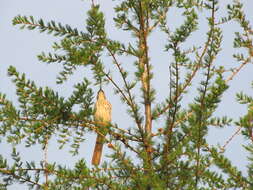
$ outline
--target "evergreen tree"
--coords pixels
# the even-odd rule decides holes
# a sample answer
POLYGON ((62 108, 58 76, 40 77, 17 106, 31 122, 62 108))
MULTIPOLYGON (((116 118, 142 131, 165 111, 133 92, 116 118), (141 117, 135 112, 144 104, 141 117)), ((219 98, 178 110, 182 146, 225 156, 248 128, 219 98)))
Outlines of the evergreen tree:
POLYGON ((31 16, 18 16, 13 19, 13 25, 20 25, 22 29, 37 30, 59 37, 59 41, 53 44, 54 53, 43 53, 38 56, 39 60, 49 64, 58 63, 63 64, 63 69, 57 77, 57 83, 62 85, 75 70, 85 68, 92 71, 93 79, 83 78, 74 86, 74 90, 69 97, 62 97, 54 90, 47 87, 38 87, 33 81, 26 78, 25 74, 21 74, 11 65, 7 71, 15 84, 19 105, 18 107, 2 93, 0 93, 0 131, 1 139, 7 139, 8 143, 16 145, 24 142, 28 148, 36 144, 40 144, 43 151, 47 152, 49 140, 57 137, 60 149, 71 145, 71 155, 80 154, 79 146, 86 139, 86 134, 92 132, 103 136, 103 141, 111 150, 108 160, 99 165, 93 166, 86 162, 84 158, 78 161, 73 168, 56 163, 49 163, 45 156, 40 163, 23 161, 18 151, 13 147, 12 160, 11 164, 2 154, 0 159, 1 189, 7 189, 12 183, 24 183, 32 189, 103 189, 130 190, 199 189, 242 189, 249 190, 253 188, 253 97, 241 92, 236 96, 239 103, 248 105, 248 112, 238 120, 224 116, 217 117, 213 114, 218 109, 224 94, 230 85, 230 81, 238 74, 242 67, 252 63, 253 49, 252 40, 253 30, 243 10, 243 4, 238 0, 231 2, 227 5, 227 15, 221 18, 216 14, 219 10, 219 0, 120 0, 114 8, 115 14, 114 22, 117 28, 129 32, 132 36, 133 42, 119 41, 109 38, 105 26, 105 17, 98 4, 91 2, 91 7, 87 14, 86 27, 84 31, 53 21, 46 22, 41 19, 37 20, 31 16), (232 140, 234 136, 223 146, 211 146, 206 139, 211 127, 216 126, 222 128, 231 125, 239 126, 237 133, 242 133, 249 144, 243 147, 249 152, 248 174, 244 176, 239 169, 232 165, 231 160, 224 155, 228 143, 232 140), (120 97, 134 123, 126 129, 122 127, 120 123, 100 123, 93 119, 96 88, 102 85, 105 89, 107 84, 114 87, 116 95, 120 97), (152 84, 153 73, 152 68, 160 66, 151 61, 149 53, 153 46, 147 42, 155 29, 167 37, 165 50, 171 57, 164 64, 168 63, 168 78, 163 81, 169 85, 168 94, 164 94, 165 101, 157 104, 155 100, 156 85, 152 84), (217 56, 222 52, 221 46, 223 42, 222 26, 233 21, 239 23, 238 32, 235 33, 234 48, 247 50, 246 52, 233 55, 237 63, 236 67, 228 68, 216 62, 217 56), (186 50, 185 45, 194 32, 198 30, 200 14, 207 15, 206 21, 208 28, 204 44, 193 44, 192 48, 186 50), (172 9, 176 9, 184 18, 182 25, 173 30, 167 25, 174 20, 168 17, 168 12, 172 9), (127 71, 127 66, 118 60, 125 56, 133 57, 136 70, 127 71), (182 100, 192 91, 196 90, 192 83, 197 80, 197 93, 193 100, 185 105, 182 100), (121 76, 121 81, 116 80, 113 75, 116 72, 121 76), (112 64, 116 71, 109 71, 107 64, 112 64), (163 121, 160 126, 154 122, 158 120, 163 121), (113 61, 106 63, 105 56, 113 61), (136 78, 130 77, 133 72, 136 78))

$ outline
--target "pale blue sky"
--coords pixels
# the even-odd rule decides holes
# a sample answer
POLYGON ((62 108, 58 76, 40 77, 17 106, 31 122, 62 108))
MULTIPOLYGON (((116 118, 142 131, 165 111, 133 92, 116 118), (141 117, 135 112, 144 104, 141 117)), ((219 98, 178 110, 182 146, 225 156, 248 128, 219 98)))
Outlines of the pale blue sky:
MULTIPOLYGON (((51 43, 57 39, 46 34, 41 34, 37 31, 21 30, 11 25, 13 17, 19 14, 28 16, 32 15, 36 18, 42 18, 46 21, 53 20, 79 28, 80 30, 85 27, 86 12, 89 7, 88 1, 74 0, 76 1, 62 0, 45 0, 41 1, 27 0, 22 1, 18 0, 0 0, 0 54, 1 58, 0 69, 0 91, 6 93, 8 98, 15 101, 15 90, 14 86, 6 75, 8 66, 12 65, 15 66, 19 72, 25 72, 28 78, 35 81, 40 86, 48 86, 57 89, 61 95, 69 95, 72 90, 72 85, 76 82, 82 79, 83 75, 90 76, 89 72, 83 70, 77 72, 75 76, 70 78, 68 82, 62 86, 56 86, 55 81, 56 75, 59 71, 59 65, 47 65, 38 61, 36 56, 43 51, 47 52, 51 50, 51 43)), ((151 46, 151 61, 154 66, 155 77, 153 83, 157 89, 158 95, 157 102, 163 100, 168 91, 168 58, 167 54, 161 51, 165 42, 165 36, 156 31, 149 41, 151 46)), ((229 83, 231 87, 224 97, 224 102, 216 114, 220 113, 234 117, 238 117, 246 112, 246 108, 235 102, 235 92, 243 90, 245 92, 251 93, 250 84, 253 79, 252 74, 252 65, 248 65, 233 81, 229 83)), ((232 23, 224 26, 224 38, 223 53, 217 58, 217 64, 235 65, 235 61, 231 58, 234 51, 231 49, 233 33, 238 28, 237 24, 232 23)), ((241 146, 244 141, 243 137, 237 136, 229 145, 226 153, 238 167, 245 171, 246 156, 245 152, 241 146)), ((129 127, 130 123, 118 97, 112 93, 112 89, 109 85, 105 90, 113 106, 113 120, 125 128, 129 127)), ((117 31, 112 24, 112 5, 111 1, 107 1, 101 4, 101 8, 105 13, 108 20, 106 24, 110 37, 119 40, 130 40, 131 36, 125 32, 117 31)), ((208 138, 213 145, 218 142, 222 145, 232 135, 236 128, 233 126, 224 130, 216 129, 212 129, 208 138)), ((62 163, 74 163, 75 158, 69 156, 67 152, 54 150, 55 146, 51 146, 49 150, 49 160, 54 161, 58 160, 62 163)), ((202 15, 201 19, 200 31, 193 35, 189 40, 189 47, 196 42, 204 42, 206 35, 206 30, 204 22, 207 15, 202 15)), ((94 144, 94 135, 87 135, 87 141, 81 148, 81 156, 86 158, 90 163, 91 154, 94 144)), ((42 153, 35 147, 29 150, 19 146, 24 159, 33 160, 41 159, 42 153)), ((170 12, 172 29, 181 22, 180 14, 173 10, 170 12)), ((244 0, 247 2, 245 9, 249 18, 253 23, 253 15, 250 9, 253 7, 253 2, 244 0)), ((10 151, 10 147, 5 144, 0 144, 0 152, 4 155, 10 151)), ((128 63, 127 68, 132 72, 134 67, 130 66, 132 59, 128 58, 122 58, 121 60, 124 64, 128 63)), ((185 101, 189 101, 194 97, 188 96, 185 101)), ((106 59, 106 64, 110 62, 110 59, 106 59)), ((224 9, 219 14, 225 14, 224 9)), ((161 122, 154 124, 158 126, 161 122)), ((227 0, 222 2, 231 2, 227 0)), ((117 78, 117 74, 113 75, 117 78)), ((114 67, 108 66, 112 69, 114 67)))

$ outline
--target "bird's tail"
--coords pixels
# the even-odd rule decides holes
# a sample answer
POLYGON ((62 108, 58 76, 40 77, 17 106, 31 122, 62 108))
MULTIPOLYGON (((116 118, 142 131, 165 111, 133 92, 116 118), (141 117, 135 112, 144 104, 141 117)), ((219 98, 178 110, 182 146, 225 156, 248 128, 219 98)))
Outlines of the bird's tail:
POLYGON ((100 164, 102 154, 103 144, 104 144, 103 139, 104 137, 98 134, 97 137, 95 146, 92 159, 92 164, 97 166, 98 165, 100 164))

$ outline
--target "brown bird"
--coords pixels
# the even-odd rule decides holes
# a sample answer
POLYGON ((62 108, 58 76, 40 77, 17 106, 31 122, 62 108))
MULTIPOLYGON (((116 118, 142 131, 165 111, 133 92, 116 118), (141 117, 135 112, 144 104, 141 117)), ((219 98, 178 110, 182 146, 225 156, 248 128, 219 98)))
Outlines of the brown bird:
MULTIPOLYGON (((94 118, 95 122, 99 123, 99 125, 106 126, 107 126, 110 124, 111 120, 111 113, 112 107, 110 103, 106 98, 104 91, 100 89, 98 92, 97 96, 97 100, 95 106, 95 111, 94 118)), ((93 154, 92 160, 92 164, 97 166, 98 165, 100 164, 103 146, 106 134, 106 128, 105 130, 101 129, 103 130, 98 130, 99 132, 97 135, 96 142, 93 154)))

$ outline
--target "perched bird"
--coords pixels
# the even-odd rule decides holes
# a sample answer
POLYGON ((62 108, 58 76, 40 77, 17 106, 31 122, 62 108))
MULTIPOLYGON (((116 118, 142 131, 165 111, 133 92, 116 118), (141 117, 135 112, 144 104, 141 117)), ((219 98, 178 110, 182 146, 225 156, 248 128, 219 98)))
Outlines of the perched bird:
MULTIPOLYGON (((94 119, 100 126, 107 126, 110 124, 111 120, 111 113, 112 107, 110 103, 106 98, 104 91, 101 88, 98 92, 97 96, 97 100, 95 104, 95 108, 94 119)), ((93 154, 92 160, 92 164, 95 165, 99 165, 100 163, 102 152, 104 142, 107 129, 101 129, 103 130, 98 129, 99 133, 97 135, 96 142, 93 154)))

